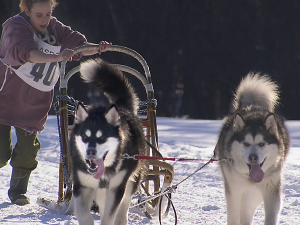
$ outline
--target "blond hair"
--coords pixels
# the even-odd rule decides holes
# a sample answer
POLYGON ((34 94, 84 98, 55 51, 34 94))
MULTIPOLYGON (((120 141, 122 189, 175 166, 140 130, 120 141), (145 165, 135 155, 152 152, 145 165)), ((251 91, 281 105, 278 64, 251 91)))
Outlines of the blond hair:
POLYGON ((58 3, 57 4, 56 0, 20 0, 20 2, 19 6, 22 13, 25 9, 26 8, 28 8, 29 12, 33 6, 33 4, 41 2, 50 2, 52 6, 53 10, 55 8, 58 3))

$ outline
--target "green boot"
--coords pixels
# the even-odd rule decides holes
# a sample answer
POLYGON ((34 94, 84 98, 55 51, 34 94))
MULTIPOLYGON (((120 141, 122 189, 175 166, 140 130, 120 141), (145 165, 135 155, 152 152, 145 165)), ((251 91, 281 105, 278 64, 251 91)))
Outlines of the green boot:
POLYGON ((30 172, 21 172, 23 171, 13 169, 11 177, 10 186, 8 193, 10 199, 13 204, 21 205, 30 204, 30 202, 29 198, 25 195, 27 191, 27 188, 30 175, 30 172))

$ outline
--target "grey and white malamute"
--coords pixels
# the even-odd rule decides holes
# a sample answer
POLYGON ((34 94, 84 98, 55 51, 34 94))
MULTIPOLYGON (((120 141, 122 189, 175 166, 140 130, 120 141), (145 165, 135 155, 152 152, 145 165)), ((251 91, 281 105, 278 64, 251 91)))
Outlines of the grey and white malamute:
POLYGON ((135 193, 145 171, 145 166, 141 161, 130 159, 126 159, 122 156, 126 153, 130 156, 145 154, 145 139, 142 126, 137 115, 138 103, 138 99, 132 87, 125 76, 112 65, 99 59, 88 61, 82 64, 80 70, 82 78, 87 82, 92 84, 101 89, 108 99, 110 105, 106 105, 97 104, 86 107, 82 104, 78 105, 75 118, 75 125, 70 136, 70 149, 73 171, 73 178, 74 182, 73 195, 75 206, 75 213, 80 225, 87 225, 94 224, 90 211, 94 200, 99 207, 101 223, 103 225, 122 225, 128 222, 127 215, 132 196, 135 193))
POLYGON ((261 76, 258 74, 248 74, 241 82, 236 92, 233 104, 235 110, 226 118, 219 135, 219 139, 215 151, 215 156, 221 160, 219 164, 223 175, 227 208, 227 224, 232 225, 240 225, 251 224, 256 207, 263 202, 265 211, 265 225, 273 225, 277 224, 281 206, 282 176, 283 165, 289 150, 289 135, 282 118, 275 115, 274 109, 278 102, 278 87, 267 75, 261 76))

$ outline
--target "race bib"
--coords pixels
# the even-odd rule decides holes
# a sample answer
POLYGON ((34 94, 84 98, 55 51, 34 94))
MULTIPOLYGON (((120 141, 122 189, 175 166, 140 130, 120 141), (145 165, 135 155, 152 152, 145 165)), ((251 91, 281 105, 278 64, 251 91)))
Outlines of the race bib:
MULTIPOLYGON (((58 62, 44 63, 30 63, 28 62, 21 66, 16 70, 14 68, 14 72, 25 82, 31 86, 41 91, 47 92, 53 89, 59 77, 59 67, 58 62)), ((60 52, 61 46, 53 46, 42 41, 35 34, 34 38, 37 43, 39 47, 39 51, 49 54, 59 54, 60 52)))

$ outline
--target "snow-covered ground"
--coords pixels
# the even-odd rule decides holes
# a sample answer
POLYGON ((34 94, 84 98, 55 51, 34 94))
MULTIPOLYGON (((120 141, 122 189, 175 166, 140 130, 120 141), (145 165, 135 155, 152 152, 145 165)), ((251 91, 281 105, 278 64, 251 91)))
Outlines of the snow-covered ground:
MULTIPOLYGON (((57 200, 58 194, 58 167, 60 155, 56 118, 55 116, 50 116, 47 121, 46 128, 39 136, 42 146, 38 156, 39 163, 37 169, 32 173, 28 189, 28 195, 31 200, 31 204, 23 207, 10 204, 7 194, 10 179, 11 169, 10 164, 0 169, 0 177, 2 185, 0 192, 0 224, 77 224, 77 218, 73 215, 59 214, 42 207, 38 206, 35 202, 38 197, 42 197, 57 200)), ((176 209, 178 218, 178 224, 208 224, 213 225, 222 224, 226 224, 226 204, 224 196, 223 182, 218 168, 217 163, 212 163, 178 186, 177 192, 173 194, 173 203, 176 209)), ((189 120, 169 118, 157 118, 160 150, 164 157, 197 158, 208 159, 213 155, 213 151, 217 138, 218 132, 221 126, 221 121, 195 120, 189 120)), ((300 153, 300 121, 288 121, 287 125, 289 129, 291 137, 291 147, 284 172, 285 177, 283 193, 283 205, 280 220, 280 224, 288 225, 300 224, 300 214, 299 210, 300 204, 300 153)), ((172 184, 176 184, 202 165, 204 162, 195 161, 189 162, 180 162, 170 162, 174 167, 176 173, 172 184)), ((130 219, 129 224, 158 224, 158 218, 151 220, 138 214, 132 212, 128 215, 130 219)), ((263 224, 264 214, 262 206, 260 206, 255 213, 254 224, 263 224)), ((174 214, 172 210, 167 217, 163 219, 163 224, 170 225, 174 224, 174 214)), ((94 214, 95 223, 100 225, 100 220, 98 215, 94 214)), ((15 137, 13 133, 13 141, 15 137)))

